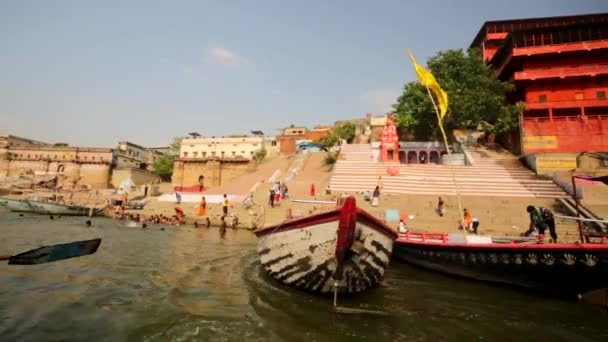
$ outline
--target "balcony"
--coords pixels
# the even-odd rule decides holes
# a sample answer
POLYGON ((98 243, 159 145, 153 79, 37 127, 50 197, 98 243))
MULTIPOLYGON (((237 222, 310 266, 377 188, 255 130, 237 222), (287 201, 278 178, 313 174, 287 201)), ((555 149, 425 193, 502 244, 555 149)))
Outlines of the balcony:
POLYGON ((586 99, 582 100, 568 100, 556 101, 536 102, 532 102, 526 101, 526 108, 532 110, 540 109, 557 108, 569 108, 592 107, 608 107, 608 99, 586 99))
POLYGON ((608 74, 608 64, 596 64, 592 65, 571 67, 550 68, 544 69, 531 69, 515 73, 514 78, 516 81, 527 80, 531 80, 553 78, 561 78, 581 76, 595 76, 601 74, 608 74))

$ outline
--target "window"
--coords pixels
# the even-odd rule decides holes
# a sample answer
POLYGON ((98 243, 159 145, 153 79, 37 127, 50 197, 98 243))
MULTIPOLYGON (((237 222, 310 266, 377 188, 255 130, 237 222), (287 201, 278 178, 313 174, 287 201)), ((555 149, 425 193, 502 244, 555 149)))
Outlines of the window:
POLYGON ((193 152, 193 157, 196 158, 198 157, 198 152, 193 152))
POLYGON ((89 158, 86 156, 84 156, 84 160, 87 160, 89 158))
POLYGON ((202 152, 202 157, 206 157, 207 153, 208 152, 202 152))
POLYGON ((241 155, 242 153, 244 156, 245 152, 246 151, 241 151, 241 155))
POLYGON ((212 153, 211 151, 211 156, 214 157, 216 156, 216 152, 214 150, 212 153))
POLYGON ((575 93, 575 100, 584 100, 584 93, 582 92, 579 92, 575 93))
POLYGON ((236 152, 234 151, 232 151, 232 155, 233 157, 236 156, 236 152))
POLYGON ((255 143, 251 145, 255 147, 256 145, 257 147, 257 143, 255 143))
POLYGON ((276 140, 272 140, 271 142, 271 146, 276 146, 277 144, 276 140))
POLYGON ((300 130, 296 133, 301 134, 304 132, 300 130))
POLYGON ((183 157, 188 157, 188 152, 183 152, 183 157))
POLYGON ((604 91, 597 91, 596 94, 596 98, 599 99, 606 99, 606 92, 604 91))
POLYGON ((538 99, 540 103, 541 102, 542 104, 542 102, 546 102, 547 101, 547 97, 544 93, 543 95, 539 95, 538 99))
POLYGON ((92 155, 91 160, 95 160, 95 157, 93 156, 92 155))

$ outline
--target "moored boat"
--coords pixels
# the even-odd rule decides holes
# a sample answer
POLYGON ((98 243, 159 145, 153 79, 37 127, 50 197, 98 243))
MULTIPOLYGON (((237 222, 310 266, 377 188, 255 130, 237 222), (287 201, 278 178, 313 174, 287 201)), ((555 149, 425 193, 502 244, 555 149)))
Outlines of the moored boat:
POLYGON ((254 232, 258 238, 258 252, 262 267, 274 278, 293 287, 313 292, 326 293, 336 291, 342 293, 357 293, 374 286, 380 282, 389 263, 397 233, 372 215, 357 207, 354 197, 348 197, 342 206, 334 210, 287 221, 278 225, 260 229, 254 232))
POLYGON ((34 208, 25 200, 21 200, 6 198, 0 198, 0 205, 4 205, 5 207, 11 211, 16 212, 35 212, 34 208))
POLYGON ((42 202, 30 200, 25 200, 31 207, 35 213, 42 214, 56 215, 75 216, 97 216, 102 214, 105 208, 90 208, 81 206, 69 205, 62 204, 50 202, 42 202))
POLYGON ((559 295, 578 295, 590 291, 608 287, 608 243, 549 244, 527 241, 519 242, 515 240, 505 243, 501 243, 489 236, 466 235, 462 234, 406 233, 399 236, 395 243, 394 257, 413 265, 451 275, 489 282, 543 291, 559 295))

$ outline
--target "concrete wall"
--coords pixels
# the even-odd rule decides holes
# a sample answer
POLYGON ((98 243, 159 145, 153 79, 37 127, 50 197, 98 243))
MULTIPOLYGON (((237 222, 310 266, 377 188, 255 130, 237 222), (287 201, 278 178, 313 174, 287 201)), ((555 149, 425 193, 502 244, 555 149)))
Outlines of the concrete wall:
POLYGON ((568 171, 577 168, 577 153, 536 153, 525 156, 526 164, 539 175, 543 175, 552 176, 554 172, 568 171))
POLYGON ((74 181, 78 180, 77 185, 87 185, 93 188, 107 188, 110 180, 111 165, 107 163, 90 163, 49 161, 35 160, 10 160, 8 163, 8 177, 17 177, 21 175, 48 174, 52 175, 57 174, 59 177, 59 183, 68 188, 72 186, 74 181))
POLYGON ((245 173, 254 171, 257 165, 255 161, 231 161, 209 160, 193 161, 181 159, 175 162, 172 180, 173 187, 187 187, 199 184, 199 177, 203 175, 205 187, 215 186, 219 186, 227 183, 245 173))
POLYGON ((146 170, 129 168, 121 169, 117 168, 113 170, 110 183, 114 188, 118 188, 121 182, 126 179, 130 177, 135 185, 137 186, 149 183, 153 183, 157 182, 161 178, 156 175, 146 170))

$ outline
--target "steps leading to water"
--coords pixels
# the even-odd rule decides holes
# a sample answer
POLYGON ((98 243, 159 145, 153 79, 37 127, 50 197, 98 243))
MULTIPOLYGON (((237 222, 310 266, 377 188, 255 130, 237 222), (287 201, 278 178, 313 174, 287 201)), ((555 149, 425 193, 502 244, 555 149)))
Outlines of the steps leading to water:
POLYGON ((465 195, 488 196, 566 198, 565 192, 549 180, 539 179, 529 170, 522 166, 517 158, 506 152, 498 152, 482 147, 471 147, 468 152, 474 161, 474 166, 453 166, 430 164, 401 164, 397 162, 380 163, 373 160, 371 146, 367 144, 362 145, 343 145, 340 156, 334 167, 330 185, 333 192, 348 192, 371 191, 378 183, 379 177, 382 176, 383 193, 439 195, 465 195), (386 171, 388 167, 398 168, 399 175, 389 176, 386 171))

